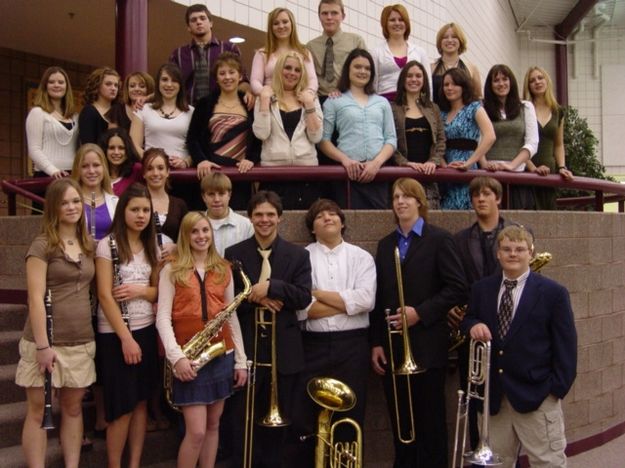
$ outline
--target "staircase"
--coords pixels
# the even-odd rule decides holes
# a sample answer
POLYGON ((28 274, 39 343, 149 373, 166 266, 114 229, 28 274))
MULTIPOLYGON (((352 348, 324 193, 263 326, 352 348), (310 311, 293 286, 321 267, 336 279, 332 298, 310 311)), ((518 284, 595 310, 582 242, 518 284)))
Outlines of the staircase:
MULTIPOLYGON (((0 304, 0 465, 4 468, 22 468, 26 467, 21 446, 21 434, 24 417, 26 413, 26 405, 24 389, 15 385, 14 380, 17 363, 19 359, 18 344, 27 314, 26 305, 0 304)), ((175 428, 167 431, 147 433, 142 459, 142 466, 158 468, 173 467, 176 459, 178 440, 175 428)), ((58 406, 58 401, 53 400, 56 429, 48 432, 48 444, 46 456, 46 467, 59 468, 64 467, 61 447, 59 442, 58 427, 60 422, 58 406)), ((92 451, 82 452, 80 466, 89 468, 106 467, 106 451, 104 439, 92 439, 94 443, 92 451)), ((84 403, 85 426, 88 434, 95 418, 93 403, 84 403)))

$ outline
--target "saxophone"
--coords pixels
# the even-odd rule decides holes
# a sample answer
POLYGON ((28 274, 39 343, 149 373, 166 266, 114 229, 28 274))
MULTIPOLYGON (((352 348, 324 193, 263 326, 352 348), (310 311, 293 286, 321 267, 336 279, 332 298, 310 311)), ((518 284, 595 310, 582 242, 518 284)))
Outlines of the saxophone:
MULTIPOLYGON (((251 293, 251 288, 252 284, 239 263, 235 262, 233 265, 233 270, 238 270, 240 274, 243 285, 243 290, 211 320, 207 322, 203 329, 198 332, 186 343, 181 348, 186 358, 193 362, 195 370, 198 371, 212 360, 220 356, 226 352, 226 345, 224 340, 212 344, 211 341, 220 331, 225 322, 235 313, 238 307, 251 293)), ((169 405, 179 412, 179 408, 173 404, 172 396, 173 382, 173 369, 169 361, 165 358, 164 377, 164 383, 165 397, 169 405)))
MULTIPOLYGON (((548 252, 543 252, 539 253, 536 253, 530 262, 530 270, 537 273, 552 260, 552 254, 548 252)), ((466 338, 460 331, 458 327, 449 330, 449 341, 448 352, 450 353, 458 348, 465 342, 466 338)), ((463 318, 467 308, 466 304, 458 307, 463 318)))

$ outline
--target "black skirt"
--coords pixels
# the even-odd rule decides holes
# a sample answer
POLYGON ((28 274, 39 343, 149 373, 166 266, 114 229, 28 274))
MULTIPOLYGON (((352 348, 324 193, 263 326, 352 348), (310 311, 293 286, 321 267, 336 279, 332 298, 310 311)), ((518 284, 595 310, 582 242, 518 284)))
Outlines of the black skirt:
POLYGON ((120 341, 116 333, 101 333, 96 337, 100 364, 101 377, 99 380, 103 386, 105 413, 105 418, 107 422, 113 421, 124 415, 133 411, 138 403, 150 398, 156 385, 161 384, 158 382, 156 329, 153 324, 149 326, 132 332, 133 337, 142 350, 142 358, 140 363, 135 365, 129 365, 125 363, 120 341))

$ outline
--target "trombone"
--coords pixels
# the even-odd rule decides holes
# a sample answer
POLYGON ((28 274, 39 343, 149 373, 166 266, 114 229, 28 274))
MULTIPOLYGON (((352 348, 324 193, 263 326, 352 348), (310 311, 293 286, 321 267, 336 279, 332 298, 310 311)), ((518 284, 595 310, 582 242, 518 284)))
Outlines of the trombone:
MULTIPOLYGON (((416 437, 415 432, 415 426, 410 378, 411 375, 423 373, 427 370, 419 364, 415 362, 412 352, 408 332, 408 328, 404 297, 403 282, 399 249, 395 246, 394 253, 394 258, 398 291, 400 313, 401 313, 402 326, 401 330, 394 329, 391 323, 387 321, 390 359, 391 367, 391 377, 393 386, 394 404, 397 433, 398 438, 402 443, 407 444, 414 442, 416 437), (405 376, 409 409, 409 435, 405 438, 402 433, 398 400, 397 382, 398 376, 405 376), (397 334, 401 335, 403 348, 403 361, 399 367, 395 366, 392 336, 397 334)), ((386 309, 385 312, 387 318, 390 313, 390 309, 386 309)))
POLYGON ((281 414, 279 406, 277 378, 276 325, 276 314, 265 307, 255 307, 254 361, 247 361, 248 377, 246 392, 246 406, 245 421, 243 467, 248 468, 252 466, 253 448, 254 424, 265 427, 283 427, 289 425, 290 421, 281 414), (255 421, 255 395, 256 371, 258 367, 269 367, 271 371, 269 409, 265 416, 255 421), (258 355, 259 345, 258 341, 260 330, 268 326, 271 330, 271 362, 259 362, 258 355), (270 312, 270 319, 265 318, 265 312, 270 312))
POLYGON ((458 407, 456 417, 455 439, 453 455, 452 467, 456 468, 456 460, 460 461, 458 466, 463 467, 462 458, 468 463, 483 466, 498 466, 502 464, 502 460, 498 454, 494 453, 489 444, 489 392, 491 345, 490 341, 486 342, 471 339, 469 353, 469 368, 467 380, 467 391, 466 396, 462 390, 458 390, 458 407), (472 399, 483 400, 483 413, 479 440, 478 445, 474 451, 465 452, 469 406, 472 399), (458 450, 460 426, 462 421, 463 427, 461 438, 461 458, 457 456, 458 450), (479 394, 477 386, 483 385, 483 395, 479 394))
MULTIPOLYGON (((334 411, 343 412, 348 411, 356 405, 356 395, 348 385, 336 379, 323 377, 309 379, 307 386, 307 391, 311 399, 323 408, 318 416, 317 431, 317 443, 315 451, 315 468, 362 468, 363 463, 362 450, 362 432, 357 422, 351 418, 346 417, 330 423, 334 411), (355 441, 347 442, 334 442, 334 436, 337 426, 346 424, 355 430, 355 441)), ((301 442, 311 436, 300 436, 301 442)))

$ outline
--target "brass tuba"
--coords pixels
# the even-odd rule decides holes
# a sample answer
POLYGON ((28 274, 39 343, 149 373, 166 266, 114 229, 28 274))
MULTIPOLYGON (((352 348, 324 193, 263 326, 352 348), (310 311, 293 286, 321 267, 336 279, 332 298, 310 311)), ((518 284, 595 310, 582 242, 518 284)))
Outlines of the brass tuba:
MULTIPOLYGON (((243 290, 211 320, 206 323, 203 329, 198 332, 186 343, 181 348, 186 358, 192 361, 196 371, 198 371, 212 360, 226 352, 226 345, 224 340, 214 343, 211 342, 220 331, 225 322, 235 313, 238 307, 251 293, 251 282, 244 272, 240 264, 236 261, 233 265, 233 270, 238 270, 240 274, 243 284, 243 290)), ((173 402, 172 398, 173 370, 171 364, 165 358, 164 377, 164 387, 166 400, 172 408, 178 411, 180 409, 173 402)))
MULTIPOLYGON (((338 380, 330 378, 321 377, 311 379, 307 385, 307 391, 312 400, 323 408, 318 416, 317 433, 317 443, 315 451, 315 468, 361 468, 363 464, 362 447, 362 432, 357 422, 350 418, 342 418, 331 424, 332 414, 336 411, 342 412, 351 410, 356 403, 356 396, 349 386, 338 380), (353 427, 356 435, 356 440, 349 442, 334 442, 334 434, 337 427, 346 424, 353 427)), ((300 440, 304 440, 309 436, 301 436, 300 440)))

